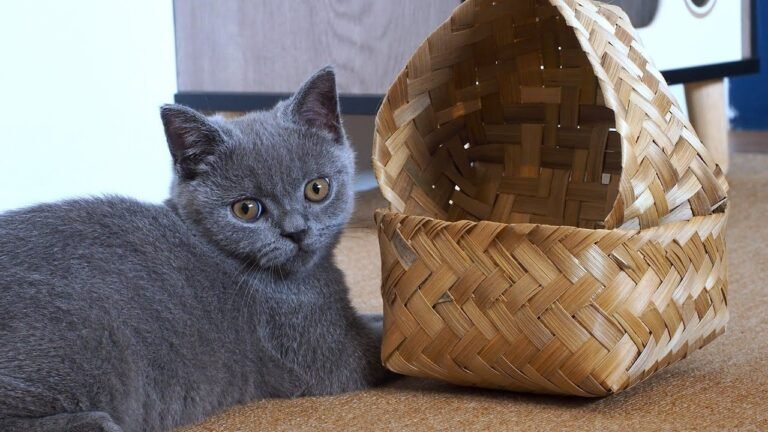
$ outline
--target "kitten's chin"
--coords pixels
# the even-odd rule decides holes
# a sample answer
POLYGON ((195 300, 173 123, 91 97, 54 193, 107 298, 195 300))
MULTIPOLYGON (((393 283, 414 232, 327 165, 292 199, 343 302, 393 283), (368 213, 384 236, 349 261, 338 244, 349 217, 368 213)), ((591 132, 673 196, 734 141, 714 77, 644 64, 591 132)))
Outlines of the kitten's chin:
POLYGON ((295 246, 287 250, 264 255, 258 258, 259 266, 266 270, 275 270, 285 274, 292 274, 301 273, 313 266, 319 258, 316 252, 295 246))

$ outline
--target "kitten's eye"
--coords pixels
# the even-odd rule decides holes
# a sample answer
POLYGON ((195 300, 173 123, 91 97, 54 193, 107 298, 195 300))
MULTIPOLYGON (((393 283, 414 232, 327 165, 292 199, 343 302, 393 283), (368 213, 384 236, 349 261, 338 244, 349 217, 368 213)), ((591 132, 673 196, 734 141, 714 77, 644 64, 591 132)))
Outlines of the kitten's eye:
POLYGON ((314 202, 318 202, 322 201, 326 198, 329 193, 330 189, 330 184, 328 179, 324 178, 317 178, 307 183, 305 187, 305 196, 307 200, 314 202))
POLYGON ((252 222, 258 219, 262 213, 262 205, 258 200, 250 199, 243 199, 232 204, 232 211, 236 217, 244 221, 252 222))

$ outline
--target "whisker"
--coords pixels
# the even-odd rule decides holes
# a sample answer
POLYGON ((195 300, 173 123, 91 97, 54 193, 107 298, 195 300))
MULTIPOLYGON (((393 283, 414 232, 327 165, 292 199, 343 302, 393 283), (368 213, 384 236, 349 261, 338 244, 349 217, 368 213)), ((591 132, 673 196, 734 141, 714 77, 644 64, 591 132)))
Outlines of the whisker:
MULTIPOLYGON (((243 301, 247 298, 249 299, 254 289, 254 288, 251 284, 247 284, 246 289, 248 294, 243 296, 241 300, 240 311, 238 314, 239 319, 241 323, 247 315, 247 310, 249 307, 249 301, 243 301)), ((238 292, 239 288, 248 277, 248 275, 255 267, 258 264, 254 259, 246 272, 244 272, 238 285, 236 292, 238 292)))
POLYGON ((250 308, 250 300, 255 289, 251 284, 244 284, 248 278, 250 273, 259 265, 259 258, 263 260, 263 255, 271 253, 277 249, 277 242, 275 241, 262 246, 262 255, 257 259, 249 259, 240 266, 241 277, 238 283, 232 293, 232 301, 240 294, 241 287, 245 287, 245 290, 240 297, 240 305, 238 315, 238 317, 241 322, 247 315, 247 313, 250 308))
MULTIPOLYGON (((232 307, 235 298, 236 298, 239 288, 243 281, 243 275, 240 280, 231 294, 230 300, 227 307, 232 307)), ((239 268, 238 273, 242 275, 246 272, 246 267, 252 266, 252 260, 247 260, 241 264, 239 268)))

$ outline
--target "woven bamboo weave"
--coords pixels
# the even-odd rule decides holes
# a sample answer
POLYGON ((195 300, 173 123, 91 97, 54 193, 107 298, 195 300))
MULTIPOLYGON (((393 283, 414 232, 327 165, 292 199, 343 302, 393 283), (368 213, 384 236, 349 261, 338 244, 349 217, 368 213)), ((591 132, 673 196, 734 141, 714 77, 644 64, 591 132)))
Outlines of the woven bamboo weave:
POLYGON ((376 119, 373 155, 374 172, 391 209, 377 212, 382 259, 385 324, 382 359, 387 367, 399 373, 444 379, 458 384, 599 397, 622 390, 704 345, 723 332, 727 318, 724 231, 728 184, 671 94, 663 78, 648 59, 629 20, 619 8, 587 0, 467 0, 417 50, 389 90, 376 119))

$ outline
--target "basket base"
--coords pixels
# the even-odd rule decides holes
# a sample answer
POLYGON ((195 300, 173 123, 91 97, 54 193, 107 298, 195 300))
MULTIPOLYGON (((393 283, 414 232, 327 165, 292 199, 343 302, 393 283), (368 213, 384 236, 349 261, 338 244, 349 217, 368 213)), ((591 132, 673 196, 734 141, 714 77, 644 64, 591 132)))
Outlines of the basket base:
POLYGON ((723 333, 728 319, 724 229, 726 216, 722 214, 696 218, 638 232, 599 231, 568 227, 461 222, 452 223, 380 210, 376 215, 382 257, 384 314, 383 363, 392 371, 406 375, 435 378, 458 384, 530 392, 596 397, 617 393, 643 380, 661 368, 682 359, 723 333))

